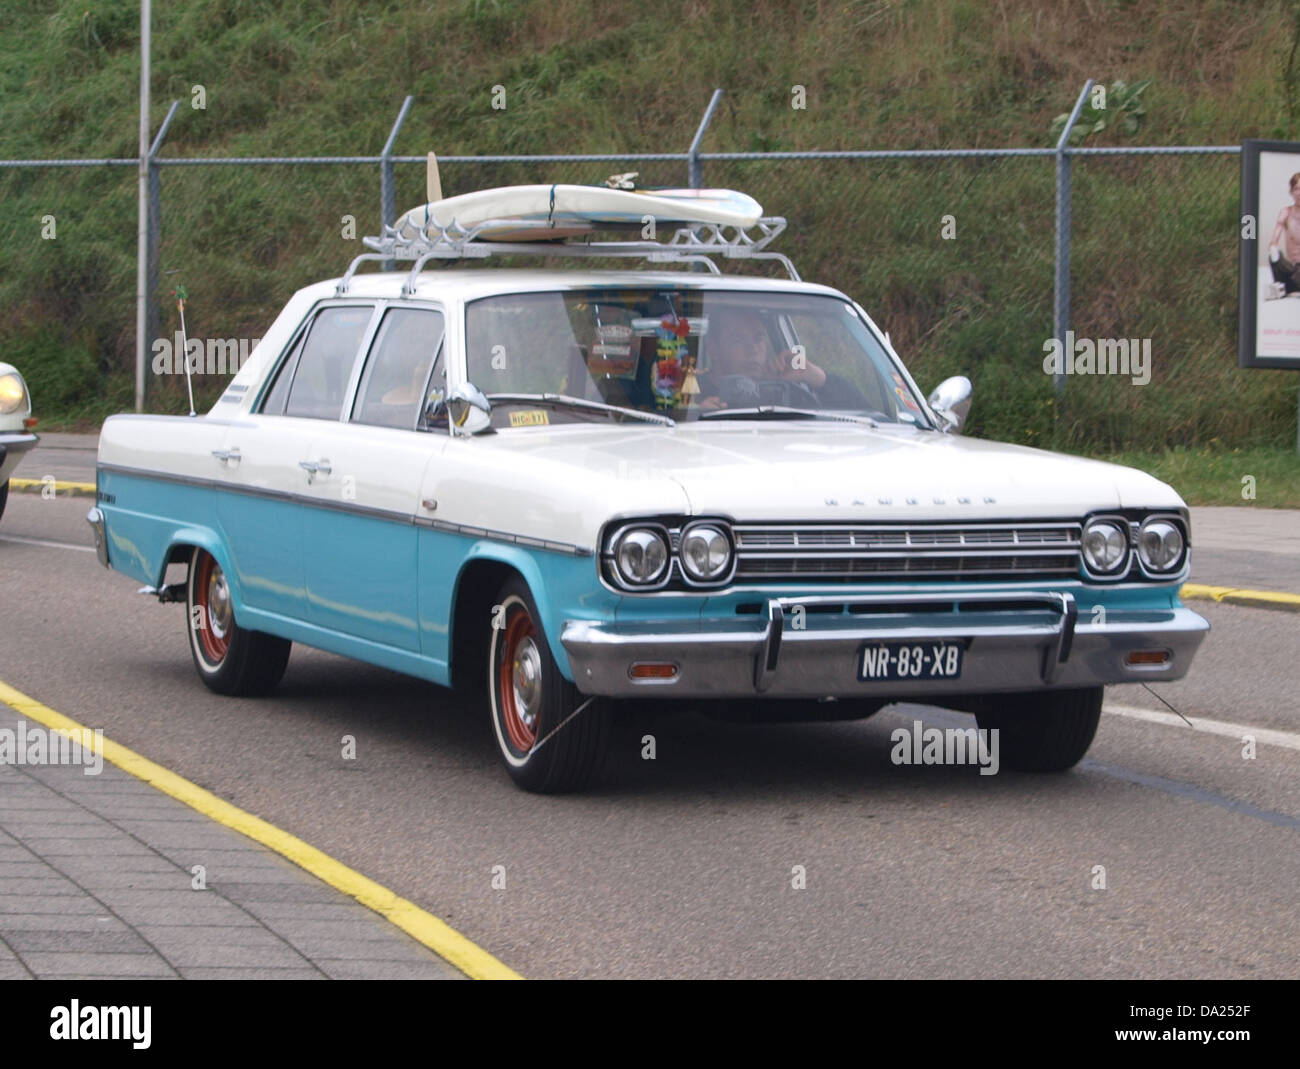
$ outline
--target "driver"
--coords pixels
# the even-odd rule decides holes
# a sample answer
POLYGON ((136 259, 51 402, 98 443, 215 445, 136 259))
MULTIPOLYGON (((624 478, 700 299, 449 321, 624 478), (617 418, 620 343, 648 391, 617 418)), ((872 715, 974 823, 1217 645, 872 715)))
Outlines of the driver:
POLYGON ((774 354, 766 328, 758 311, 736 307, 724 307, 710 313, 709 330, 711 366, 709 372, 701 376, 701 407, 708 409, 724 408, 728 406, 719 395, 722 378, 737 377, 753 380, 774 379, 800 383, 815 391, 826 383, 826 373, 819 367, 804 359, 801 367, 795 367, 795 354, 789 349, 774 354))

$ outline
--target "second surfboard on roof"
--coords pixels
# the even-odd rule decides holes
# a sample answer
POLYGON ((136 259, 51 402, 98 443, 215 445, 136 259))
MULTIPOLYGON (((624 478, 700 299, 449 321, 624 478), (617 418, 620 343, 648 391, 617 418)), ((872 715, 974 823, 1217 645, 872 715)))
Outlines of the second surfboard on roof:
POLYGON ((480 241, 544 241, 579 236, 604 228, 640 229, 651 218, 657 227, 713 224, 746 228, 754 225, 762 215, 762 208, 752 197, 727 189, 663 189, 642 191, 570 184, 503 186, 436 200, 408 211, 396 221, 396 230, 405 237, 413 237, 432 221, 441 229, 454 223, 465 231, 490 221, 523 221, 549 224, 544 227, 493 227, 477 235, 480 241))

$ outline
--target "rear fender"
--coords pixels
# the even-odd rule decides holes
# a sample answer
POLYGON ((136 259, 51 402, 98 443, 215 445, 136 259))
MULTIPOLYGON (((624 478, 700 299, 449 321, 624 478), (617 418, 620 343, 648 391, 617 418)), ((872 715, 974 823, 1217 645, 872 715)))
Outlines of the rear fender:
POLYGON ((169 564, 184 563, 188 569, 194 547, 202 548, 212 556, 225 574, 230 591, 233 606, 237 615, 243 610, 242 596, 237 575, 232 565, 224 543, 217 533, 207 528, 189 526, 176 531, 172 536, 156 577, 155 587, 161 589, 166 583, 166 575, 169 564))

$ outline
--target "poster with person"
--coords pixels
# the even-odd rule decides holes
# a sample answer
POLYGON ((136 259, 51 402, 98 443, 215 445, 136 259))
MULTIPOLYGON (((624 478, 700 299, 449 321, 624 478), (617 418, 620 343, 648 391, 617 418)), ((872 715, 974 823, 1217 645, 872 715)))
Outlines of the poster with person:
POLYGON ((1300 143, 1248 140, 1242 145, 1241 258, 1239 320, 1239 366, 1300 369, 1300 143))

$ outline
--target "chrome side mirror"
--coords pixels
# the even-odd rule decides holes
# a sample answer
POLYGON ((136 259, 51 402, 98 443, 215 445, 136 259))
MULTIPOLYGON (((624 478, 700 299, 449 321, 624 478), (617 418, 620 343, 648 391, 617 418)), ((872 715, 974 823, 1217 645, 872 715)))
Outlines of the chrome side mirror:
POLYGON ((466 382, 458 385, 448 393, 444 404, 449 420, 450 431, 454 435, 470 436, 490 432, 492 405, 485 395, 471 383, 466 382))
POLYGON ((972 385, 969 379, 964 376, 955 376, 944 380, 927 398, 928 403, 946 425, 940 428, 947 433, 958 433, 968 417, 971 404, 972 385))

